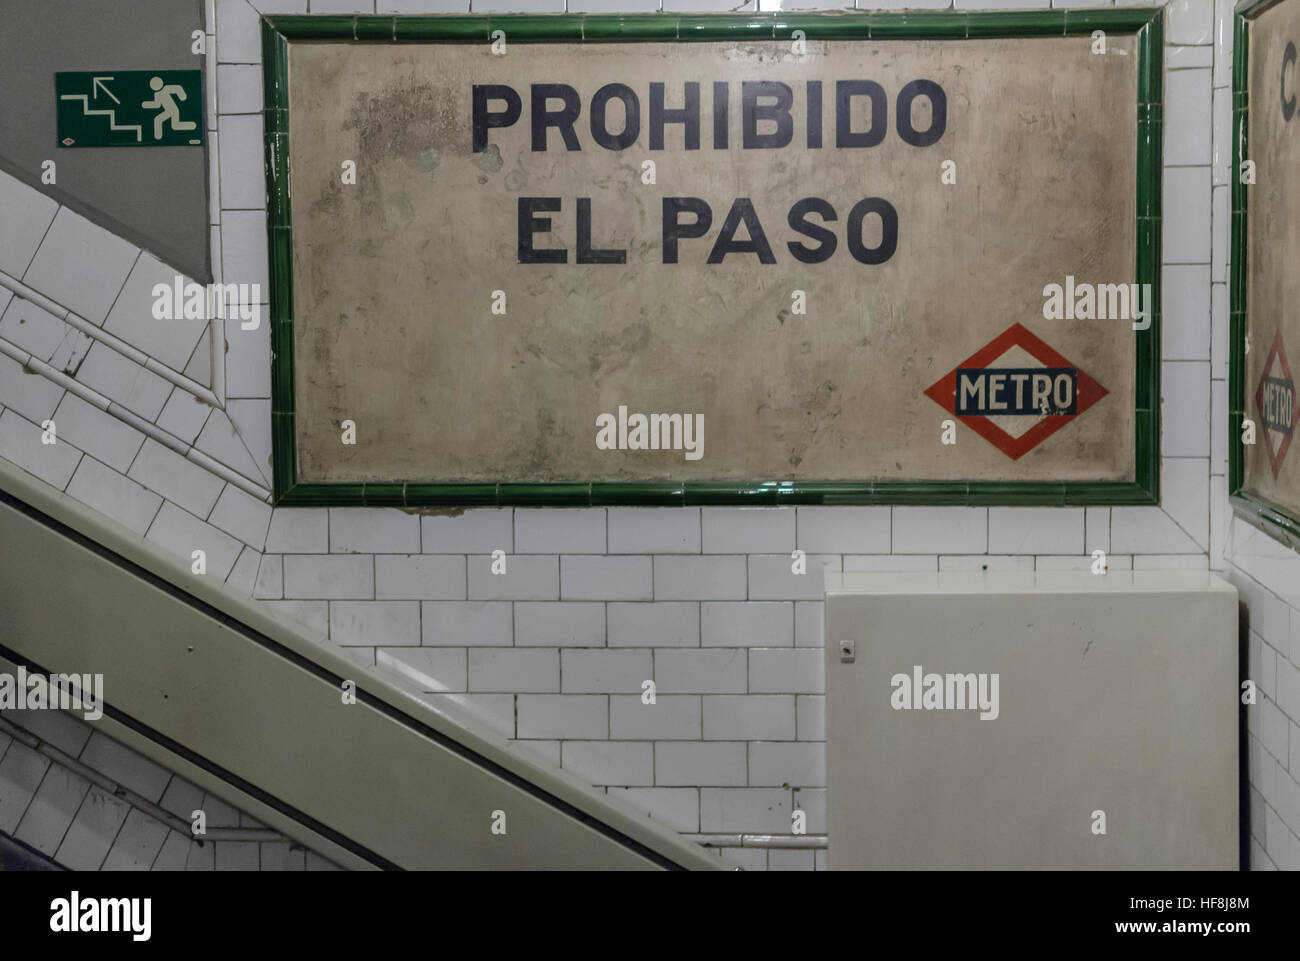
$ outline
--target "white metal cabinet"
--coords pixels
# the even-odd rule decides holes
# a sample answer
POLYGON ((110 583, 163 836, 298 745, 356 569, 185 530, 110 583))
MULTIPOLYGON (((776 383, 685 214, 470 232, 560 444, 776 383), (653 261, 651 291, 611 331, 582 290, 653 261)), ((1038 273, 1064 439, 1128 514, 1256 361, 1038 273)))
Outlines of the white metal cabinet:
POLYGON ((1238 633, 1236 589, 1204 571, 1091 573, 1085 572, 966 572, 828 575, 826 604, 827 748, 830 868, 912 868, 1235 869, 1238 865, 1238 633), (996 698, 996 711, 967 706, 980 695, 980 674, 987 706, 996 698), (908 701, 920 670, 919 707, 908 701))

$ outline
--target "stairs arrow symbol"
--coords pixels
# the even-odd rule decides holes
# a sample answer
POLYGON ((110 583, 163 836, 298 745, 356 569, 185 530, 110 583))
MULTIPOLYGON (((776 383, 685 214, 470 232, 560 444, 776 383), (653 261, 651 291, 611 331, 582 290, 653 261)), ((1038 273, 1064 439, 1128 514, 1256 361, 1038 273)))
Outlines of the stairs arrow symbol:
POLYGON ((104 94, 120 105, 118 98, 111 93, 103 81, 112 80, 114 76, 94 76, 92 83, 92 90, 94 98, 97 100, 99 91, 102 90, 104 94))

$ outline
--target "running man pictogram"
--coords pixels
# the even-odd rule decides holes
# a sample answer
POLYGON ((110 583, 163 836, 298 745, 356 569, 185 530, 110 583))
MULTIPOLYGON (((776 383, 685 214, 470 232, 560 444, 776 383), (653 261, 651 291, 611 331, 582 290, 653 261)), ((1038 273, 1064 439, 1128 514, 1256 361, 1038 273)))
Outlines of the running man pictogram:
POLYGON ((194 121, 181 121, 179 105, 174 98, 178 96, 181 101, 188 99, 184 88, 176 84, 165 84, 161 77, 155 76, 149 82, 150 88, 155 92, 154 99, 143 101, 142 108, 160 108, 161 112, 154 118, 154 140, 162 140, 164 123, 170 120, 172 131, 186 131, 195 129, 197 125, 194 121))

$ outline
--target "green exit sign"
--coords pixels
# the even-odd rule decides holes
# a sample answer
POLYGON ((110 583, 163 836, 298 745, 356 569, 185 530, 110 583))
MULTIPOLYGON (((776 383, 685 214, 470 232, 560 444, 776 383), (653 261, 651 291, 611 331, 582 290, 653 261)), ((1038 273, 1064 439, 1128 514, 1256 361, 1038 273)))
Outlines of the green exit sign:
POLYGON ((55 73, 58 142, 60 147, 176 146, 200 145, 203 141, 204 125, 201 70, 59 72, 55 73))

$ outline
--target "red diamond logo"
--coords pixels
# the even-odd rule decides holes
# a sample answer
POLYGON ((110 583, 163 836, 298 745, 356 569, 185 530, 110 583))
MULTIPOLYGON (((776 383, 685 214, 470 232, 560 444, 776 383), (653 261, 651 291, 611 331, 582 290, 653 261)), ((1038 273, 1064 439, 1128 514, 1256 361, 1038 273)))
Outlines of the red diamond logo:
POLYGON ((1292 375, 1279 330, 1276 334, 1263 367, 1263 371, 1255 396, 1256 407, 1263 429, 1265 445, 1273 477, 1277 478, 1284 458, 1291 444, 1295 422, 1300 412, 1292 375))
POLYGON ((926 395, 1013 460, 1022 456, 1102 399, 1109 391, 1017 322, 924 391, 926 395))
POLYGON ((65 146, 71 146, 76 141, 72 138, 64 138, 62 142, 65 146))

